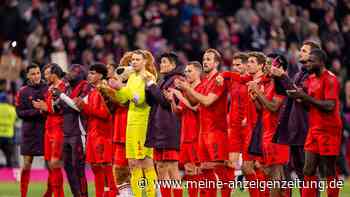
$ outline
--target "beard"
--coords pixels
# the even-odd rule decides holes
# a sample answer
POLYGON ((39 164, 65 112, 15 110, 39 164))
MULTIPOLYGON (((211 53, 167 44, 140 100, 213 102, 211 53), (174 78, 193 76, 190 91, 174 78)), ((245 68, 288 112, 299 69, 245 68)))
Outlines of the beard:
POLYGON ((203 70, 205 73, 209 73, 214 69, 207 66, 203 66, 203 70))
POLYGON ((318 67, 316 68, 311 68, 309 69, 309 73, 320 73, 321 69, 322 68, 318 67))

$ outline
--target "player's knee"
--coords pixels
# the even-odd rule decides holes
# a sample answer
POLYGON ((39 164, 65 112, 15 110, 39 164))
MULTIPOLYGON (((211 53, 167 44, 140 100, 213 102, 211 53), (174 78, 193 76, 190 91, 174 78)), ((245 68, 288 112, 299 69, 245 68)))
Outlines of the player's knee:
POLYGON ((303 174, 306 176, 314 176, 316 173, 316 166, 312 165, 314 164, 305 163, 305 165, 303 169, 303 174))
POLYGON ((23 169, 26 170, 30 170, 31 168, 32 163, 24 163, 23 165, 23 169))
POLYGON ((23 169, 26 170, 30 170, 31 169, 32 161, 24 161, 23 165, 23 169))
POLYGON ((276 165, 277 166, 273 166, 271 170, 269 171, 269 175, 272 179, 277 181, 282 180, 286 179, 285 178, 283 168, 282 166, 276 165))
POLYGON ((253 174, 254 172, 254 170, 253 163, 248 162, 244 162, 242 166, 242 170, 244 174, 253 174))
POLYGON ((171 162, 169 165, 169 169, 173 172, 178 172, 179 170, 178 166, 178 162, 171 162))
POLYGON ((145 169, 152 168, 154 167, 154 164, 153 159, 152 159, 148 157, 144 157, 146 158, 142 160, 141 163, 141 167, 145 169))
POLYGON ((61 167, 61 163, 60 160, 56 159, 54 159, 49 162, 49 167, 52 169, 56 168, 60 168, 61 167))
POLYGON ((164 173, 167 167, 167 165, 163 162, 157 162, 156 165, 157 172, 161 174, 164 173))
POLYGON ((131 170, 135 169, 136 168, 141 168, 141 166, 137 160, 130 159, 129 161, 128 159, 128 165, 131 170))
POLYGON ((33 158, 29 156, 24 156, 23 161, 23 169, 28 170, 30 169, 33 161, 33 158))
POLYGON ((323 169, 324 172, 322 173, 324 177, 334 176, 336 175, 336 171, 335 166, 325 166, 323 169))
POLYGON ((171 177, 170 177, 171 179, 180 180, 181 178, 178 166, 178 162, 171 162, 171 164, 169 166, 169 172, 171 177))
POLYGON ((125 183, 129 181, 129 177, 130 173, 129 174, 129 169, 125 167, 117 167, 116 170, 116 174, 117 184, 121 184, 125 183))

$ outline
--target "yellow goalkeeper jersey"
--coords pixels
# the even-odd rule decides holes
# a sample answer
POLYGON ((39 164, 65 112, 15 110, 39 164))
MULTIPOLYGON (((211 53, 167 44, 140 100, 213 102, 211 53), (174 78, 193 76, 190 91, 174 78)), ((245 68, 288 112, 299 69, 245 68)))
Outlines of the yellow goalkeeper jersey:
POLYGON ((145 82, 142 76, 138 74, 135 73, 131 74, 125 87, 122 88, 116 92, 116 100, 123 104, 129 102, 129 107, 128 112, 126 134, 126 158, 131 159, 143 159, 147 156, 153 159, 153 149, 145 147, 144 145, 146 137, 147 131, 148 120, 150 111, 150 106, 146 103, 145 92, 145 82))

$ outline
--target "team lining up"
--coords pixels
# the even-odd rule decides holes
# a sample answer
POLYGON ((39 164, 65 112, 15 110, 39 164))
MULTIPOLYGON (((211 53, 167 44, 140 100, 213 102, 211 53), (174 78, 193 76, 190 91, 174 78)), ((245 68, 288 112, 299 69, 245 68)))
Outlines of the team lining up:
MULTIPOLYGON (((319 165, 325 170, 319 172, 329 182, 336 179, 335 166, 335 158, 339 154, 341 138, 341 126, 339 104, 339 85, 336 77, 325 68, 326 56, 316 43, 304 41, 300 56, 301 67, 296 76, 289 76, 286 71, 288 63, 281 54, 271 54, 267 56, 260 52, 238 53, 234 55, 232 63, 233 71, 218 71, 222 55, 215 49, 207 49, 203 56, 203 62, 192 61, 183 66, 179 64, 175 53, 164 53, 159 59, 159 79, 152 54, 145 50, 137 50, 125 53, 119 65, 106 65, 98 63, 89 66, 88 72, 84 66, 76 64, 71 66, 66 76, 58 64, 51 63, 44 66, 43 70, 46 83, 42 82, 39 65, 32 65, 27 68, 28 84, 19 91, 16 101, 17 113, 24 121, 23 133, 25 139, 21 145, 22 156, 35 156, 43 154, 49 165, 48 187, 44 196, 64 196, 63 185, 62 166, 66 171, 73 196, 87 196, 87 185, 84 170, 84 162, 89 163, 94 173, 96 196, 141 196, 144 190, 147 196, 156 196, 155 180, 217 180, 227 182, 235 178, 234 171, 240 167, 247 181, 270 180, 274 181, 287 180, 290 174, 285 168, 295 158, 305 159, 303 166, 292 165, 300 178, 306 181, 317 181, 319 165), (145 188, 137 187, 140 179, 146 179, 148 184, 145 188), (85 145, 81 137, 85 130, 87 138, 85 145), (294 148, 301 149, 301 154, 293 154, 294 148), (184 169, 185 175, 180 177, 180 169, 184 169), (243 159, 243 165, 239 164, 241 154, 243 159), (26 137, 27 132, 34 134, 26 137), (308 116, 308 123, 303 119, 308 116)), ((274 188, 262 191, 258 188, 248 188, 250 196, 291 196, 291 188, 274 188)), ((216 196, 216 188, 194 188, 188 188, 189 196, 216 196)), ((29 182, 30 168, 24 166, 21 175, 21 195, 26 196, 29 182)), ((182 188, 160 188, 161 196, 182 196, 182 188)), ((301 188, 302 196, 317 196, 317 188, 301 188)), ((233 189, 225 186, 221 189, 221 196, 229 196, 233 189)), ((339 188, 327 188, 328 195, 339 196, 339 188)))

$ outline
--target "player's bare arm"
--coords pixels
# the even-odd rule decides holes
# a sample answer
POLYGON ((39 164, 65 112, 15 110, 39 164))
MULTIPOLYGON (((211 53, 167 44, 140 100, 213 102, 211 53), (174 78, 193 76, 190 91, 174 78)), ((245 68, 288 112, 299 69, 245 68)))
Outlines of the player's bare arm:
POLYGON ((212 93, 210 93, 206 96, 200 93, 199 93, 192 88, 189 83, 181 81, 179 81, 178 84, 179 87, 183 90, 187 92, 188 95, 192 97, 200 103, 204 105, 205 106, 209 106, 213 103, 219 98, 216 94, 212 93))
POLYGON ((314 98, 309 95, 301 88, 297 88, 297 89, 292 91, 292 90, 287 91, 287 94, 292 97, 301 99, 304 102, 311 104, 315 106, 321 110, 326 112, 330 112, 333 110, 334 110, 336 102, 333 100, 319 100, 314 98))
POLYGON ((273 112, 277 112, 282 104, 283 102, 283 100, 278 98, 273 98, 271 101, 267 99, 265 95, 259 90, 257 90, 256 93, 257 97, 256 97, 262 105, 263 104, 269 111, 273 112))

